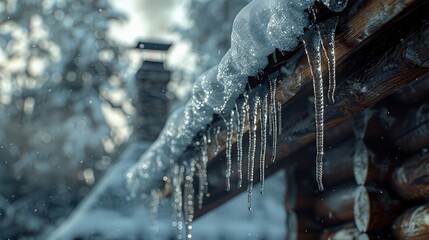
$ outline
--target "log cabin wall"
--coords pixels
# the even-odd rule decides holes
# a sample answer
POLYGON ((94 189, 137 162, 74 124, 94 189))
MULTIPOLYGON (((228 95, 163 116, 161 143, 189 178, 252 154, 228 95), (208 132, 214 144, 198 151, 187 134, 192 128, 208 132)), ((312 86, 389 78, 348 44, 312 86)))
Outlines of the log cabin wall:
MULTIPOLYGON (((285 207, 288 216, 286 224, 288 235, 286 239, 384 239, 425 239, 429 228, 427 200, 428 196, 428 159, 425 148, 429 146, 429 74, 429 1, 369 0, 351 0, 348 7, 339 17, 336 40, 337 74, 338 87, 335 103, 327 106, 325 114, 326 150, 324 175, 325 191, 318 192, 315 178, 314 113, 305 109, 312 109, 311 96, 311 74, 301 47, 291 53, 277 51, 268 57, 270 63, 259 76, 249 78, 250 87, 258 86, 258 79, 267 79, 272 72, 280 75, 280 82, 277 86, 277 99, 281 104, 282 130, 277 143, 277 160, 274 164, 269 160, 264 163, 266 175, 282 169, 287 172, 285 207), (292 58, 301 59, 291 79, 282 79, 282 67, 292 58), (285 89, 300 88, 297 94, 292 96, 285 89), (296 86, 284 85, 297 83, 293 78, 298 78, 303 81, 296 86)), ((233 188, 229 191, 225 191, 225 152, 226 132, 223 122, 218 119, 211 124, 214 129, 220 128, 217 140, 209 144, 208 157, 209 194, 204 199, 204 205, 194 213, 196 218, 219 206, 246 189, 246 184, 241 188, 233 188)), ((196 151, 191 147, 183 154, 182 159, 191 159, 196 151)), ((266 160, 270 158, 272 142, 268 142, 266 160)), ((320 11, 321 19, 333 17, 320 11)), ((237 176, 232 175, 231 182, 237 182, 237 176)), ((232 159, 236 159, 234 143, 232 159)), ((259 181, 259 174, 255 174, 255 182, 259 181)), ((243 142, 248 143, 247 132, 243 142)), ((254 168, 259 171, 258 164, 254 168)))
MULTIPOLYGON (((309 162, 314 167, 314 151, 308 148, 293 154, 296 164, 289 165, 286 169, 287 174, 285 204, 287 215, 286 226, 289 232, 285 239, 429 239, 429 153, 429 74, 422 74, 413 81, 360 114, 355 114, 347 132, 354 132, 352 136, 346 137, 338 136, 344 140, 339 143, 331 141, 328 145, 324 172, 326 188, 324 192, 318 192, 315 183, 314 174, 308 172, 309 162)), ((427 45, 429 36, 425 36, 425 45, 427 45)), ((404 77, 398 76, 398 82, 404 77)))
POLYGON ((382 101, 375 107, 355 116, 348 132, 354 133, 343 138, 340 143, 331 140, 326 151, 325 178, 326 190, 320 193, 316 188, 314 174, 308 172, 308 167, 315 159, 308 153, 309 149, 305 149, 300 153, 295 154, 297 164, 286 167, 286 184, 285 207, 287 214, 286 226, 288 230, 287 239, 429 239, 429 154, 429 140, 429 88, 415 87, 429 85, 429 76, 426 75, 382 101))

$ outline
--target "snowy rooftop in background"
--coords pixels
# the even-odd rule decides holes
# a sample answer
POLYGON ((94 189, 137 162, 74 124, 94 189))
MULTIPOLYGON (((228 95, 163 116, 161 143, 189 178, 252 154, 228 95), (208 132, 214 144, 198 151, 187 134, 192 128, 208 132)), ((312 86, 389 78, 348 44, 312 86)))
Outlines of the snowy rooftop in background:
MULTIPOLYGON (((139 144, 130 145, 120 157, 117 164, 110 169, 87 198, 81 202, 79 206, 69 218, 45 234, 44 238, 49 240, 70 239, 81 237, 93 237, 97 239, 169 239, 175 236, 175 231, 171 219, 172 211, 168 209, 172 202, 166 200, 160 205, 165 209, 160 211, 156 225, 152 222, 150 209, 138 200, 126 200, 129 194, 125 189, 125 180, 122 176, 129 167, 135 162, 136 158, 144 152, 148 145, 139 144)), ((285 181, 283 173, 279 173, 268 179, 267 195, 255 197, 255 211, 249 213, 244 203, 246 198, 244 193, 213 212, 199 219, 194 226, 194 235, 195 239, 269 239, 276 239, 285 234, 285 229, 281 223, 285 222, 285 212, 277 210, 282 208, 283 202, 284 188, 279 189, 275 186, 282 185, 285 181), (225 216, 234 211, 234 216, 225 216), (219 224, 219 219, 222 219, 222 224, 219 224)))

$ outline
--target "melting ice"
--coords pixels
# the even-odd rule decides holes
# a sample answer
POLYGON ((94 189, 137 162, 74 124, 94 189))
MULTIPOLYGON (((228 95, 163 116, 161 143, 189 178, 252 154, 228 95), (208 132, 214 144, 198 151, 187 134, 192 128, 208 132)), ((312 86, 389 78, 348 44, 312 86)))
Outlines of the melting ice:
POLYGON ((277 0, 254 0, 241 10, 234 21, 231 37, 231 47, 222 59, 219 65, 212 68, 200 76, 194 85, 192 97, 183 109, 176 110, 171 116, 159 137, 150 148, 128 172, 126 176, 128 186, 134 195, 138 193, 150 193, 151 189, 161 187, 159 176, 164 176, 181 155, 184 150, 190 145, 195 135, 211 122, 214 113, 225 115, 232 109, 238 96, 243 92, 247 82, 247 77, 254 75, 267 64, 267 56, 277 48, 286 51, 294 49, 298 45, 299 39, 304 35, 304 29, 308 24, 308 19, 305 11, 312 6, 314 0, 285 1, 277 0), (153 161, 158 157, 159 161, 153 161))
POLYGON ((226 148, 226 157, 227 161, 226 174, 225 172, 226 178, 226 190, 229 191, 230 189, 230 181, 232 165, 232 161, 231 157, 232 153, 232 143, 233 145, 232 139, 234 131, 234 113, 236 112, 232 108, 229 119, 225 120, 225 122, 227 129, 226 148))
MULTIPOLYGON (((243 138, 244 126, 246 119, 250 126, 248 176, 249 209, 251 205, 255 159, 257 115, 261 123, 261 144, 260 165, 261 193, 263 193, 263 186, 267 129, 269 124, 273 142, 272 161, 276 159, 276 142, 281 129, 281 107, 276 98, 276 78, 270 80, 269 94, 264 93, 256 98, 250 95, 247 100, 244 91, 249 76, 254 76, 268 64, 267 56, 277 48, 286 51, 293 50, 302 38, 314 78, 317 155, 317 177, 319 188, 323 190, 322 179, 323 139, 323 117, 324 105, 320 49, 324 48, 330 67, 330 86, 329 97, 333 100, 335 85, 335 61, 333 39, 336 23, 321 25, 317 31, 313 26, 304 36, 304 28, 308 28, 309 22, 306 11, 313 5, 314 0, 295 0, 291 1, 275 0, 254 0, 241 10, 234 21, 231 37, 231 47, 218 65, 201 75, 194 85, 192 97, 183 109, 179 109, 172 114, 159 137, 150 148, 126 174, 128 186, 134 195, 143 193, 143 196, 150 196, 151 189, 161 188, 160 176, 173 175, 175 205, 177 218, 183 217, 186 228, 186 237, 191 239, 194 210, 194 187, 193 182, 194 174, 198 174, 200 181, 198 203, 202 206, 202 199, 206 190, 207 141, 212 141, 212 136, 204 137, 200 161, 192 160, 178 161, 183 152, 192 142, 197 133, 203 131, 213 119, 213 114, 218 114, 225 117, 228 130, 227 137, 227 166, 226 173, 228 190, 230 188, 232 135, 234 130, 234 120, 236 120, 238 160, 237 158, 239 179, 238 188, 242 185, 243 138), (244 100, 236 101, 240 94, 244 95, 244 100), (319 31, 323 32, 322 40, 319 31), (171 171, 173 165, 177 166, 171 171)), ((215 128, 216 133, 213 140, 216 144, 215 152, 217 153, 220 128, 215 128)), ((337 10, 338 5, 329 5, 337 10)))
POLYGON ((264 195, 264 189, 265 169, 265 158, 266 154, 267 138, 267 129, 268 109, 267 111, 268 105, 268 94, 265 92, 262 93, 261 110, 261 121, 260 125, 261 133, 260 157, 260 193, 264 195))

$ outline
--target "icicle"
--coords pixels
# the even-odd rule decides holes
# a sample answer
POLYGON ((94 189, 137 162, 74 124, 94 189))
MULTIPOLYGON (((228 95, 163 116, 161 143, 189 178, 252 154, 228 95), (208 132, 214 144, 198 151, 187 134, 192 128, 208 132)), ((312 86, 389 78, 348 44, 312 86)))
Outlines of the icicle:
POLYGON ((158 226, 158 214, 160 202, 160 198, 161 198, 159 189, 154 189, 150 191, 152 192, 151 193, 150 210, 151 214, 152 224, 151 229, 152 227, 152 232, 155 236, 158 231, 159 227, 158 226))
POLYGON ((272 136, 273 134, 273 117, 271 113, 272 113, 272 104, 271 106, 272 101, 271 97, 272 91, 272 81, 274 81, 274 80, 270 78, 269 81, 269 86, 270 98, 268 104, 270 114, 268 120, 268 132, 269 136, 272 136))
POLYGON ((226 178, 226 190, 230 192, 230 181, 231 175, 232 161, 231 157, 232 151, 232 138, 234 130, 233 128, 234 122, 234 118, 235 110, 233 109, 232 108, 229 119, 224 119, 226 126, 227 130, 226 147, 226 158, 227 162, 226 173, 225 172, 226 178))
POLYGON ((248 102, 248 95, 246 91, 243 95, 244 99, 243 103, 241 104, 239 110, 237 107, 237 113, 239 113, 238 118, 237 127, 238 125, 237 138, 237 159, 238 181, 238 188, 241 188, 242 186, 243 173, 242 169, 243 163, 243 137, 245 129, 245 123, 246 119, 248 116, 247 112, 249 107, 248 102))
POLYGON ((251 105, 249 117, 249 143, 248 166, 248 183, 247 187, 248 195, 248 210, 252 210, 251 205, 252 207, 252 196, 254 176, 254 168, 256 148, 257 132, 257 125, 258 107, 260 104, 260 97, 254 94, 250 103, 251 105))
POLYGON ((270 79, 270 86, 269 84, 270 92, 270 121, 273 140, 272 138, 272 157, 271 161, 275 163, 276 158, 277 146, 277 126, 277 115, 276 94, 276 84, 277 78, 272 78, 274 79, 270 79))
POLYGON ((348 2, 348 0, 321 0, 326 7, 330 9, 330 10, 335 12, 339 12, 343 11, 346 7, 348 2))
POLYGON ((281 102, 277 102, 277 112, 278 118, 277 116, 278 127, 277 132, 279 137, 281 135, 282 131, 282 113, 281 108, 282 110, 282 106, 281 102))
POLYGON ((336 81, 335 77, 336 73, 335 62, 335 32, 338 21, 338 16, 318 24, 318 28, 320 32, 322 42, 322 46, 326 57, 328 61, 329 83, 328 97, 331 103, 335 102, 334 94, 335 96, 336 81))
POLYGON ((315 113, 316 131, 316 148, 317 152, 316 161, 316 177, 319 190, 323 191, 324 188, 322 183, 323 171, 324 139, 324 106, 323 85, 322 72, 321 68, 320 37, 320 33, 314 29, 310 29, 304 36, 304 45, 313 78, 314 100, 315 113))
POLYGON ((216 129, 214 139, 215 137, 215 144, 214 155, 218 155, 216 154, 218 153, 220 149, 219 138, 218 140, 219 136, 219 135, 221 131, 221 127, 219 126, 217 126, 216 129))
POLYGON ((199 157, 201 157, 196 163, 196 171, 198 179, 198 193, 197 195, 198 209, 201 209, 202 207, 205 192, 204 181, 204 169, 202 161, 202 156, 199 157))
POLYGON ((243 125, 243 119, 241 111, 241 105, 236 102, 235 105, 237 120, 237 140, 236 144, 237 148, 237 164, 238 178, 238 182, 237 187, 240 188, 242 183, 241 184, 242 178, 242 170, 241 166, 242 162, 242 147, 243 131, 242 133, 243 125))
POLYGON ((261 123, 260 121, 261 130, 260 161, 260 193, 264 195, 264 189, 265 169, 265 158, 266 154, 267 136, 267 127, 268 109, 267 111, 268 105, 268 97, 267 93, 264 93, 261 103, 261 123))
POLYGON ((175 215, 176 223, 175 223, 177 231, 177 239, 182 239, 183 237, 183 220, 182 222, 183 216, 183 197, 182 186, 184 178, 184 166, 175 165, 174 170, 174 176, 173 180, 174 190, 173 194, 174 202, 173 201, 175 211, 175 215))
POLYGON ((199 170, 198 174, 199 178, 199 187, 198 202, 198 206, 200 210, 202 208, 204 195, 206 194, 208 189, 207 172, 207 165, 208 159, 207 148, 208 150, 207 142, 208 144, 207 138, 204 134, 202 137, 201 148, 201 160, 199 164, 199 170))
POLYGON ((185 202, 184 210, 186 230, 186 239, 191 239, 192 237, 192 224, 194 216, 194 192, 195 192, 194 188, 193 181, 195 170, 196 163, 193 159, 190 164, 190 168, 189 168, 185 178, 184 193, 184 199, 185 197, 184 204, 185 202))
POLYGON ((210 144, 211 144, 212 140, 212 133, 213 129, 210 124, 209 127, 207 131, 207 143, 210 144))

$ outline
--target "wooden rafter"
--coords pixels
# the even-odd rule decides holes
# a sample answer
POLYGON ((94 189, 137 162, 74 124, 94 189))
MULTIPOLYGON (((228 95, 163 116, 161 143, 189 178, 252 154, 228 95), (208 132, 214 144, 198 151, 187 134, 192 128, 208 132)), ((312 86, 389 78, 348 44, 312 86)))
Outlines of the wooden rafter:
MULTIPOLYGON (((337 29, 336 48, 338 89, 337 87, 336 103, 328 106, 325 113, 325 128, 327 132, 326 142, 330 142, 340 138, 349 133, 343 129, 349 129, 350 125, 349 118, 355 114, 371 106, 393 93, 406 84, 423 75, 429 71, 429 25, 427 13, 429 9, 429 1, 402 1, 396 0, 374 1, 353 1, 344 13, 340 14, 340 23, 337 29)), ((282 103, 282 123, 283 129, 278 141, 277 162, 272 164, 269 160, 271 152, 267 150, 266 175, 271 174, 292 161, 295 154, 302 154, 299 150, 314 142, 314 117, 312 105, 308 99, 312 94, 311 83, 312 79, 303 52, 298 49, 292 53, 285 55, 275 52, 277 61, 266 68, 260 79, 266 78, 266 74, 276 71, 287 62, 290 57, 297 56, 301 58, 300 67, 293 76, 302 76, 302 86, 294 86, 300 89, 296 95, 292 97, 285 91, 282 85, 291 79, 282 79, 277 87, 277 100, 282 103)), ((245 190, 245 185, 239 189, 232 187, 232 191, 225 191, 225 146, 226 132, 222 131, 218 138, 221 147, 218 154, 214 154, 215 143, 209 145, 209 156, 208 171, 210 196, 205 198, 203 208, 196 211, 195 217, 199 217, 245 190)), ((191 148, 182 155, 183 160, 191 157, 196 153, 191 148)), ((231 180, 233 187, 237 181, 237 177, 233 174, 231 180)), ((247 132, 243 140, 245 150, 248 140, 247 132)), ((215 121, 212 125, 223 125, 222 121, 215 121)), ((255 182, 259 181, 258 174, 255 174, 255 182)), ((268 149, 273 144, 269 140, 268 149)), ((233 160, 237 157, 233 151, 233 160)), ((256 165, 256 172, 260 171, 256 165)), ((248 177, 245 172, 243 178, 248 177)), ((309 171, 314 171, 312 166, 309 171)), ((246 151, 243 158, 246 159, 246 151)))

